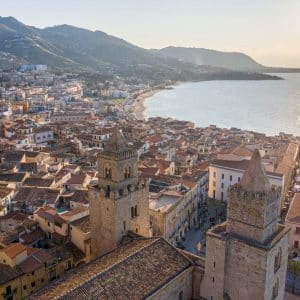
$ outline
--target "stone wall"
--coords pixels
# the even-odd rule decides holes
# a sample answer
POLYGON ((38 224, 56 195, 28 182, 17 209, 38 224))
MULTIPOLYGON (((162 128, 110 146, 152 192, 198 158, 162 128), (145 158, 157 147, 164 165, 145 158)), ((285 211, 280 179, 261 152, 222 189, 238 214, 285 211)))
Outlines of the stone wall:
POLYGON ((172 280, 161 287, 158 291, 146 298, 148 300, 171 300, 176 299, 188 300, 192 299, 192 290, 193 282, 192 278, 193 274, 193 267, 191 267, 186 270, 178 275, 172 280), (180 292, 182 296, 182 298, 180 298, 180 297, 180 292))
POLYGON ((236 233, 236 234, 247 237, 256 241, 263 242, 271 236, 277 231, 278 224, 280 189, 273 190, 268 193, 257 193, 247 192, 235 185, 230 188, 228 192, 228 196, 229 200, 227 214, 227 231, 236 233))
POLYGON ((223 295, 225 276, 226 247, 226 241, 221 239, 217 236, 211 233, 208 233, 206 243, 206 253, 205 272, 203 280, 200 288, 201 296, 207 299, 223 299, 223 295))
POLYGON ((137 188, 123 196, 116 199, 115 200, 113 192, 109 198, 104 195, 103 191, 99 191, 95 189, 89 192, 90 206, 91 237, 92 255, 96 256, 104 254, 116 248, 121 241, 122 237, 127 234, 128 231, 133 231, 143 236, 148 237, 150 233, 148 193, 148 185, 144 185, 137 188), (137 216, 132 219, 131 212, 131 208, 137 206, 137 216))

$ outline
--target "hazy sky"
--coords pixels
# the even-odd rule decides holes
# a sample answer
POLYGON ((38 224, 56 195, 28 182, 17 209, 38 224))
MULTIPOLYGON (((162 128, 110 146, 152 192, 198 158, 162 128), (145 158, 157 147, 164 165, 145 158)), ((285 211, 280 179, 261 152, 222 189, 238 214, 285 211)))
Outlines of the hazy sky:
POLYGON ((146 48, 161 48, 169 45, 199 47, 230 51, 242 51, 252 56, 258 61, 267 65, 290 66, 300 66, 300 0, 104 0, 0 0, 0 16, 13 16, 26 24, 41 27, 63 24, 69 24, 94 30, 98 29, 110 34, 123 38, 133 43, 146 48))

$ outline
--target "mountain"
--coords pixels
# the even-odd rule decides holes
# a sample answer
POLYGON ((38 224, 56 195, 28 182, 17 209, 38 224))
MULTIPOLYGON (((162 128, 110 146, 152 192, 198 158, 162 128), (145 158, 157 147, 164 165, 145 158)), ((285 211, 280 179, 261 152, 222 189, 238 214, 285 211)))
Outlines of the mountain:
POLYGON ((160 82, 164 80, 184 81, 191 80, 197 81, 201 80, 220 79, 279 79, 268 75, 247 73, 236 70, 228 70, 222 66, 206 65, 201 65, 173 57, 154 51, 144 49, 119 38, 112 36, 100 31, 92 31, 68 25, 62 25, 41 29, 34 27, 25 25, 12 17, 0 17, 0 68, 14 68, 22 63, 41 64, 46 64, 55 70, 82 72, 119 75, 125 77, 133 77, 160 82))
POLYGON ((276 73, 285 72, 300 72, 300 69, 294 68, 268 67, 258 63, 254 59, 247 55, 239 52, 225 52, 201 48, 195 48, 175 47, 171 46, 158 50, 153 51, 165 57, 169 57, 176 58, 183 62, 188 62, 193 64, 202 65, 208 65, 218 67, 227 68, 233 70, 245 71, 254 72, 272 72, 276 73))

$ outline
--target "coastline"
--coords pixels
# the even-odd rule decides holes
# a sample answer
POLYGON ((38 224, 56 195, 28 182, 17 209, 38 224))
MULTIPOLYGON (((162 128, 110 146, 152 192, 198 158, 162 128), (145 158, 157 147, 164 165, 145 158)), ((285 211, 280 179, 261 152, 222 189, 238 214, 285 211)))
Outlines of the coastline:
POLYGON ((144 103, 146 99, 151 97, 157 93, 164 90, 165 90, 169 89, 166 87, 164 88, 161 87, 157 88, 153 88, 150 90, 145 91, 138 95, 138 96, 134 101, 132 107, 133 105, 133 113, 134 117, 138 120, 144 120, 146 119, 145 112, 146 110, 145 103, 144 103))

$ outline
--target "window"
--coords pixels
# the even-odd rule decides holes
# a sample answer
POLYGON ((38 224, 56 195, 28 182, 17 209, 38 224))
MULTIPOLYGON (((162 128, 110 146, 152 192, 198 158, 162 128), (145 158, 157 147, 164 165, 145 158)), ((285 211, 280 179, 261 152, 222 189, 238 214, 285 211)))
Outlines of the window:
POLYGON ((221 183, 221 187, 223 190, 224 186, 224 183, 221 183))
POLYGON ((232 181, 232 175, 230 175, 230 181, 232 181))
POLYGON ((112 172, 110 168, 105 168, 105 174, 104 175, 106 179, 111 179, 112 177, 112 172))
POLYGON ((274 273, 279 269, 281 264, 282 252, 281 248, 279 248, 278 252, 275 257, 274 262, 274 273))
POLYGON ((240 182, 240 177, 238 177, 238 182, 240 182))
POLYGON ((214 264, 214 269, 216 265, 215 260, 213 266, 214 264))
POLYGON ((126 221, 123 222, 123 228, 125 232, 126 230, 126 221))
POLYGON ((294 248, 299 248, 299 241, 294 241, 294 248))
POLYGON ((214 282, 214 277, 212 277, 212 282, 214 282))
POLYGON ((137 205, 135 205, 135 216, 137 217, 138 214, 137 209, 137 205))
POLYGON ((214 180, 213 185, 213 187, 216 187, 216 182, 214 180))
POLYGON ((27 286, 25 284, 23 287, 23 290, 26 290, 27 288, 27 286))
POLYGON ((183 291, 180 291, 179 295, 178 296, 178 300, 183 300, 184 299, 183 296, 183 291))
POLYGON ((109 198, 110 196, 110 187, 111 186, 107 185, 105 193, 105 197, 109 198))
POLYGON ((224 174, 222 172, 222 179, 224 179, 224 174))
POLYGON ((295 233, 298 234, 300 234, 300 227, 296 227, 295 233))
POLYGON ((134 207, 131 207, 131 218, 134 218, 138 216, 138 209, 136 204, 134 207))
POLYGON ((278 295, 279 284, 279 280, 278 277, 274 286, 273 285, 272 299, 276 299, 278 295))
POLYGON ((6 287, 6 294, 7 296, 12 294, 11 286, 10 285, 6 287))
POLYGON ((31 282, 31 287, 35 287, 35 282, 31 282))
POLYGON ((214 172, 213 175, 214 178, 216 178, 216 172, 214 172))

